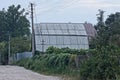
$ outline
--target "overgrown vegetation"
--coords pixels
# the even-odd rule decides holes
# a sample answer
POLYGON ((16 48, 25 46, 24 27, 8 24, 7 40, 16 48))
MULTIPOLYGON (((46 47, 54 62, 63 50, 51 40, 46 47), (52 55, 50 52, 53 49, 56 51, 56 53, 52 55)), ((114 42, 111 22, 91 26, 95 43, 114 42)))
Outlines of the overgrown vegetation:
POLYGON ((1 42, 0 45, 0 64, 1 64, 5 65, 7 63, 8 59, 7 55, 8 57, 8 51, 7 53, 8 49, 7 46, 7 42, 1 42))
POLYGON ((99 9, 100 14, 99 14, 100 16, 98 18, 98 22, 96 26, 95 25, 98 34, 96 36, 93 40, 92 42, 93 46, 92 48, 96 48, 97 51, 95 55, 91 55, 93 56, 91 57, 82 64, 80 65, 82 65, 80 69, 80 71, 81 79, 86 80, 118 80, 118 76, 120 76, 120 43, 119 45, 120 39, 119 41, 120 37, 120 26, 119 28, 120 24, 120 13, 118 12, 114 14, 112 14, 107 18, 105 22, 103 20, 103 15, 104 11, 100 10, 99 9))
POLYGON ((11 49, 10 53, 13 54, 17 53, 18 52, 29 51, 30 49, 30 44, 31 42, 29 36, 30 38, 30 24, 27 18, 26 17, 25 9, 22 9, 20 5, 14 6, 16 5, 12 5, 7 8, 9 9, 2 8, 4 9, 0 10, 0 63, 3 64, 7 64, 8 62, 8 53, 9 49, 8 51, 9 39, 10 41, 10 49, 11 49))
POLYGON ((49 74, 59 74, 71 76, 76 78, 76 80, 80 79, 83 80, 117 80, 117 79, 120 74, 120 68, 119 61, 120 49, 117 47, 113 46, 109 46, 107 47, 103 47, 96 50, 77 50, 73 49, 65 48, 60 49, 55 47, 49 47, 46 52, 47 53, 37 55, 30 59, 26 59, 16 62, 16 64, 20 66, 24 66, 25 68, 33 70, 40 73, 49 74), (74 52, 74 54, 70 53, 69 52, 69 51, 74 52), (61 51, 62 53, 59 52, 61 51), (82 55, 84 56, 81 56, 82 55))
POLYGON ((98 49, 97 53, 87 60, 81 64, 80 72, 81 78, 81 80, 118 80, 118 76, 120 76, 120 60, 119 62, 120 58, 120 49, 117 47, 112 46, 108 46, 106 47, 102 47, 98 49))
MULTIPOLYGON (((10 42, 10 56, 12 57, 14 54, 23 52, 30 51, 31 47, 31 43, 30 45, 31 42, 29 38, 25 37, 15 37, 17 38, 12 38, 10 42), (24 45, 23 46, 23 44, 24 44, 24 45)), ((5 42, 1 42, 0 45, 0 63, 3 64, 7 64, 8 62, 8 50, 9 52, 8 48, 8 44, 9 46, 8 42, 4 41, 5 42)))
POLYGON ((80 76, 79 73, 80 73, 79 69, 80 65, 79 61, 82 62, 88 58, 89 56, 87 54, 93 53, 94 55, 95 51, 96 50, 80 50, 65 48, 60 49, 55 47, 49 47, 46 52, 46 53, 40 55, 40 54, 35 56, 31 59, 26 59, 16 62, 16 64, 20 66, 24 66, 25 68, 33 70, 41 73, 49 74, 53 73, 51 74, 59 74, 73 76, 77 78, 81 77, 80 76), (79 56, 79 55, 83 55, 84 56, 79 56), (83 59, 80 59, 81 58, 83 59))

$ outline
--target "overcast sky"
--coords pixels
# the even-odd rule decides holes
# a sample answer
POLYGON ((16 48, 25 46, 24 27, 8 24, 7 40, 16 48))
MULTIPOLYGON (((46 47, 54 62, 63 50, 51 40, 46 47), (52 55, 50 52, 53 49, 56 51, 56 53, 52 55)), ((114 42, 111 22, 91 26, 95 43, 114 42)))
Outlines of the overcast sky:
POLYGON ((0 0, 1 1, 0 5, 0 9, 4 8, 8 8, 7 7, 13 4, 15 5, 19 4, 24 8, 27 10, 31 9, 29 7, 29 3, 32 2, 35 4, 35 14, 37 15, 34 17, 38 19, 35 19, 35 22, 39 22, 37 23, 44 22, 55 22, 53 23, 65 22, 82 23, 86 21, 91 23, 96 24, 96 14, 98 13, 98 9, 102 9, 102 10, 106 11, 105 14, 105 19, 109 14, 117 12, 120 12, 120 0, 0 0))

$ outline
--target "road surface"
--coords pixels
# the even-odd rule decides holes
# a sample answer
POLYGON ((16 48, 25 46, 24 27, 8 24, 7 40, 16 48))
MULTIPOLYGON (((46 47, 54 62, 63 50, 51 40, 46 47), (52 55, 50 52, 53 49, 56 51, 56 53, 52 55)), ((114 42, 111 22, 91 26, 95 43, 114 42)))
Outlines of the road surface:
POLYGON ((0 66, 0 80, 62 80, 58 77, 52 76, 47 76, 33 72, 29 70, 24 69, 26 68, 15 66, 0 66))

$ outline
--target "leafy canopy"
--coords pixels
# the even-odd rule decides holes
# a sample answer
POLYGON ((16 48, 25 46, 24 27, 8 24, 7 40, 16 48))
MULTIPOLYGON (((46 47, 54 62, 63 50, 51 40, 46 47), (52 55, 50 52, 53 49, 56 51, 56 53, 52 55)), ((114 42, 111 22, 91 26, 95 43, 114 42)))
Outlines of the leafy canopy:
POLYGON ((9 7, 7 10, 3 9, 0 11, 0 41, 2 41, 6 40, 4 41, 8 40, 8 35, 10 35, 11 37, 15 37, 26 36, 24 35, 29 36, 30 34, 30 29, 29 31, 30 24, 26 17, 25 10, 20 8, 22 7, 19 5, 16 6, 14 5, 10 6, 9 7))

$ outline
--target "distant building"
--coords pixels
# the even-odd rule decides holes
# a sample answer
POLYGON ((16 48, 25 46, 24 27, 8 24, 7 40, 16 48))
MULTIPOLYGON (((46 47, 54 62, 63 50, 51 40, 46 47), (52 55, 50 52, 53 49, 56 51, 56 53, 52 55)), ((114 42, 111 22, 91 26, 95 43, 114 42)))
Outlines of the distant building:
POLYGON ((93 37, 94 37, 96 32, 93 30, 95 30, 92 26, 91 24, 87 23, 39 23, 34 25, 36 26, 34 27, 35 31, 35 38, 36 50, 39 51, 44 51, 50 46, 52 46, 60 48, 68 47, 74 49, 89 49, 89 42, 88 38, 93 37))
POLYGON ((97 32, 91 23, 84 23, 84 24, 86 31, 89 41, 96 36, 97 32))

